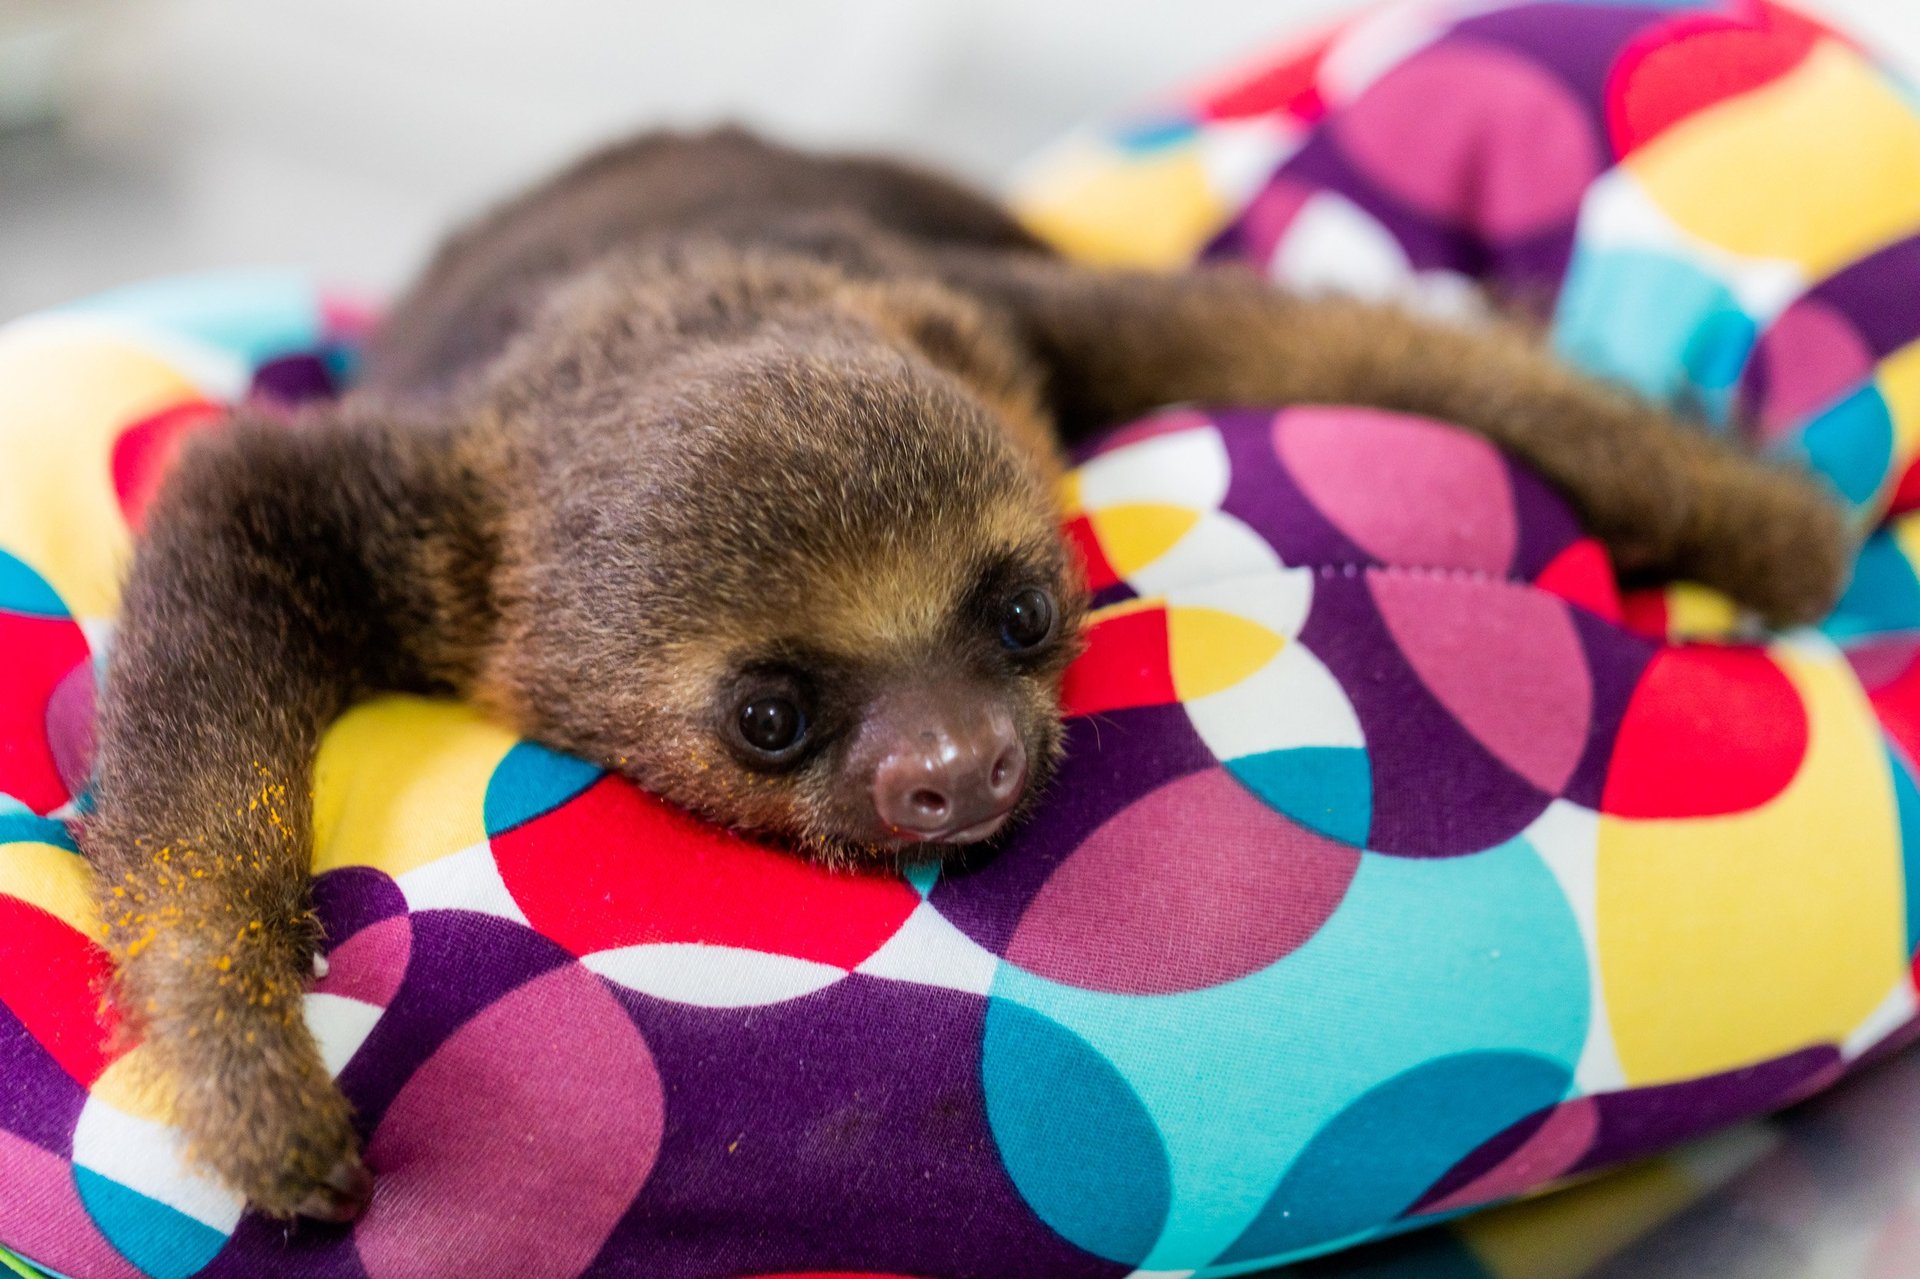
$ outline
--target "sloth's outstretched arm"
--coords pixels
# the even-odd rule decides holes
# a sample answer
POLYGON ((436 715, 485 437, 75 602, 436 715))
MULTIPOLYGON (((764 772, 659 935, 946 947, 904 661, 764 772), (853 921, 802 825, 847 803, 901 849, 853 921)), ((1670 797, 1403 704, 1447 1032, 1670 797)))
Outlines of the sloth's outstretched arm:
POLYGON ((1777 623, 1804 623, 1824 615, 1843 585, 1852 543, 1844 518, 1816 482, 1690 426, 1642 399, 1578 373, 1558 360, 1528 330, 1505 322, 1450 326, 1391 306, 1338 297, 1302 297, 1281 292, 1242 267, 1211 267, 1176 275, 1093 270, 1035 256, 952 250, 941 255, 943 276, 1009 312, 1052 375, 1051 398, 1069 440, 1157 405, 1181 401, 1254 404, 1352 403, 1427 415, 1470 428, 1529 463, 1565 494, 1626 572, 1689 578, 1723 590, 1777 623))
POLYGON ((479 623, 482 557, 470 493, 447 435, 332 417, 286 426, 240 420, 191 443, 148 514, 148 532, 135 557, 104 685, 94 812, 82 835, 96 869, 107 944, 118 966, 117 998, 174 1100, 194 1156, 268 1213, 350 1217, 368 1194, 348 1105, 332 1084, 301 1014, 319 935, 309 907, 311 761, 324 728, 366 689, 443 687, 457 675, 458 635, 479 623))

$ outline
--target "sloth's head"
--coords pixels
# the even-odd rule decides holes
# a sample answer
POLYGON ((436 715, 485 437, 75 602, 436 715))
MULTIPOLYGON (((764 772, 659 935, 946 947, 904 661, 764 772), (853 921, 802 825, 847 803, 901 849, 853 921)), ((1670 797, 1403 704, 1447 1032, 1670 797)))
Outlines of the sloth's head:
POLYGON ((577 413, 566 446, 572 459, 550 486, 502 580, 503 637, 488 686, 527 732, 622 771, 650 790, 739 829, 786 838, 830 859, 897 858, 987 839, 1007 826, 1045 781, 1060 751, 1060 677, 1076 650, 1086 599, 1059 532, 1055 466, 1018 396, 1003 397, 899 349, 768 339, 686 361, 661 395, 617 406, 640 427, 599 433, 577 413))

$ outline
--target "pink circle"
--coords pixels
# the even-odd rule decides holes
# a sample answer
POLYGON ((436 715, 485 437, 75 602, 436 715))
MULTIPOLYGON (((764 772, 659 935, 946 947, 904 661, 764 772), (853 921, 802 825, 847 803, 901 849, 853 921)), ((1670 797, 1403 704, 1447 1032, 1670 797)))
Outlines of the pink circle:
POLYGON ((72 720, 81 700, 80 691, 74 670, 89 660, 88 642, 79 625, 70 618, 26 615, 0 609, 0 651, 8 660, 0 676, 0 778, 0 792, 45 815, 65 804, 72 795, 62 773, 78 767, 79 740, 72 720), (61 732, 61 754, 47 738, 50 727, 61 732))
POLYGON ((411 953, 412 931, 409 915, 397 915, 371 924, 331 947, 327 955, 327 975, 313 985, 313 992, 355 999, 384 1009, 392 1002, 404 977, 411 953))
POLYGON ((1756 355, 1756 367, 1763 362, 1766 372, 1765 400, 1759 405, 1761 439, 1770 442, 1783 436, 1858 387, 1873 371, 1874 355, 1847 316, 1818 300, 1804 299, 1787 309, 1761 337, 1756 355))
POLYGON ((1565 602, 1544 592, 1510 584, 1441 576, 1375 573, 1369 582, 1373 598, 1401 653, 1427 689, 1469 735, 1498 760, 1545 794, 1556 795, 1570 778, 1585 750, 1592 716, 1592 686, 1584 651, 1565 602))
POLYGON ((1504 576, 1512 560, 1518 540, 1517 516, 1505 461, 1490 444, 1461 430, 1422 420, 1362 408, 1306 408, 1290 409, 1275 418, 1273 433, 1275 451, 1301 490, 1328 521, 1370 555, 1385 563, 1466 569, 1504 576))
POLYGON ((1462 1187, 1441 1198, 1419 1204, 1421 1214, 1457 1211, 1520 1195, 1558 1179, 1575 1166, 1591 1147, 1599 1129, 1599 1108, 1590 1098, 1578 1098, 1556 1107, 1533 1134, 1501 1162, 1462 1187))
POLYGON ((1104 455, 1144 441, 1192 430, 1213 429, 1215 425, 1211 416, 1198 409, 1176 406, 1157 410, 1103 435, 1096 448, 1096 455, 1104 455))
POLYGON ((83 658, 54 688, 48 700, 46 714, 46 740, 62 784, 73 794, 81 794, 92 774, 95 749, 96 687, 92 660, 83 658))
POLYGON ((1878 693, 1899 681, 1920 666, 1920 641, 1908 636, 1885 636, 1849 645, 1844 654, 1858 679, 1869 694, 1878 693))
POLYGON ((353 1238, 370 1279, 432 1279, 449 1274, 471 1279, 575 1279, 593 1260, 651 1172, 663 1131, 663 1091, 648 1045, 601 981, 576 964, 568 964, 522 985, 473 1017, 417 1069, 386 1112, 368 1148, 368 1162, 379 1178, 374 1200, 353 1238))
POLYGON ((1589 185, 1606 164, 1586 112, 1571 90, 1546 70, 1517 53, 1456 37, 1424 49, 1386 74, 1332 119, 1335 136, 1344 153, 1379 188, 1421 214, 1448 225, 1499 238, 1517 238, 1544 232, 1573 219, 1589 185))
POLYGON ((1022 916, 1006 951, 1007 960, 1032 973, 1073 987, 1125 994, 1157 994, 1199 989, 1234 980, 1274 964, 1313 936, 1338 905, 1359 865, 1359 851, 1308 830, 1267 806, 1224 771, 1215 769, 1170 782, 1132 804, 1096 830, 1056 869, 1022 916))
POLYGON ((0 1185, 7 1189, 0 1197, 0 1239, 24 1255, 63 1272, 103 1279, 142 1279, 142 1272, 124 1257, 103 1237, 75 1187, 73 1166, 67 1159, 0 1129, 0 1185))

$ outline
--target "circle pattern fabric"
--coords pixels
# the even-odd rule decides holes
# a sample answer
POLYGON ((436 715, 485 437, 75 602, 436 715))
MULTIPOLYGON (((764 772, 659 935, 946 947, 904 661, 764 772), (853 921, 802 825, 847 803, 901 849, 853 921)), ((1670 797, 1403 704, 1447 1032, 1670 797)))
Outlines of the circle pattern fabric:
POLYGON ((68 820, 85 807, 95 667, 109 645, 118 575, 171 451, 233 401, 330 395, 349 374, 366 315, 292 277, 246 273, 143 286, 14 324, 0 335, 0 995, 0 1244, 40 1268, 86 1279, 282 1276, 1053 1277, 1243 1273, 1439 1219, 1650 1153, 1797 1099, 1915 1035, 1920 839, 1920 529, 1917 498, 1920 130, 1912 97, 1856 46, 1774 5, 1758 3, 1394 3, 1137 119, 1063 144, 1023 198, 1033 223, 1083 255, 1168 265, 1199 255, 1244 257, 1288 282, 1406 291, 1421 305, 1460 308, 1471 280, 1551 312, 1560 349, 1600 371, 1729 419, 1821 469, 1873 529, 1848 598, 1823 629, 1740 643, 1731 607, 1692 586, 1621 597, 1604 554, 1543 484, 1477 439, 1441 424, 1350 408, 1175 408, 1118 429, 1082 458, 1064 493, 1065 527, 1099 593, 1085 653, 1068 677, 1069 762, 1044 806, 992 856, 907 880, 833 875, 720 831, 450 704, 384 697, 341 719, 316 762, 316 896, 330 952, 306 1016, 359 1117, 381 1192, 353 1228, 284 1231, 184 1164, 168 1110, 100 996, 106 969, 68 820))

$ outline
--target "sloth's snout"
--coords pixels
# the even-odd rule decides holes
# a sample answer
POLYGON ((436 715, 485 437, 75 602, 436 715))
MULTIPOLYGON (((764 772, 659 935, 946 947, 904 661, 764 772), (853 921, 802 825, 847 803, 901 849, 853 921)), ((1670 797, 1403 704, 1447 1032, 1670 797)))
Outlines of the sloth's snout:
POLYGON ((969 688, 915 690, 892 697, 868 717, 871 729, 883 742, 873 768, 872 797, 877 818, 892 837, 910 841, 964 844, 988 838, 1003 826, 1025 791, 1029 771, 1026 747, 1009 711, 999 698, 969 688))

